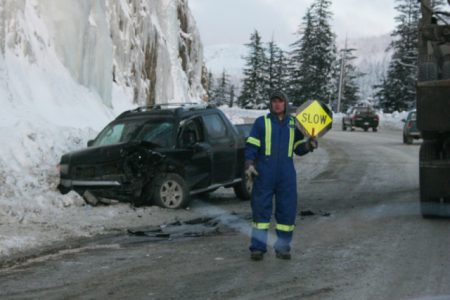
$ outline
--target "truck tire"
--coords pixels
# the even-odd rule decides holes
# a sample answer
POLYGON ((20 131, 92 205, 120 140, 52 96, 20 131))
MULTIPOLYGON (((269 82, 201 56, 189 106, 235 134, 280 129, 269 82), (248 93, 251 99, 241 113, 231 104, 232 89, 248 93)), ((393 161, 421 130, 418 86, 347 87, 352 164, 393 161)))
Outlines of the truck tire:
POLYGON ((187 206, 190 200, 189 193, 187 186, 183 178, 177 174, 173 173, 166 173, 158 176, 154 179, 153 184, 153 200, 155 204, 164 208, 168 208, 173 209, 183 208, 187 206))
POLYGON ((446 58, 446 59, 443 64, 442 69, 442 77, 445 81, 446 80, 450 79, 450 58, 446 58))
MULTIPOLYGON (((421 213, 423 218, 434 218, 440 216, 440 199, 438 198, 428 196, 430 193, 429 187, 425 186, 424 175, 421 166, 419 169, 420 193, 420 201, 421 213)), ((420 148, 419 158, 420 162, 431 161, 439 158, 439 151, 438 144, 434 141, 424 141, 420 148)))
POLYGON ((420 62, 419 65, 418 80, 421 81, 430 81, 437 80, 438 78, 438 67, 436 62, 432 61, 426 61, 424 62, 420 62))
POLYGON ((242 200, 249 200, 251 197, 253 185, 253 180, 244 174, 243 180, 239 182, 233 186, 234 191, 237 197, 242 200))

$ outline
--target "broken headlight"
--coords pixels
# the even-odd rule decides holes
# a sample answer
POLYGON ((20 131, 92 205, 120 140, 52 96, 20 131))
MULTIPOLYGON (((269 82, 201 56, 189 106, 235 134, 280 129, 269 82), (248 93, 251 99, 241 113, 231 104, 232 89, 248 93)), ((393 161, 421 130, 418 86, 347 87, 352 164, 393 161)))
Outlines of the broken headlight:
POLYGON ((58 167, 60 173, 63 174, 68 174, 69 172, 69 165, 67 164, 59 164, 58 167))

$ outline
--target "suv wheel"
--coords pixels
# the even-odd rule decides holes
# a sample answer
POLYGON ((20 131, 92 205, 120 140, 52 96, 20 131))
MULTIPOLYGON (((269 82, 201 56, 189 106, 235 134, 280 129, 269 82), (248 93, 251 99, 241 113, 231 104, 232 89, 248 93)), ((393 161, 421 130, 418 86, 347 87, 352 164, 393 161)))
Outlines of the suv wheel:
POLYGON ((406 144, 412 144, 413 142, 413 138, 404 134, 403 138, 403 142, 406 144))
POLYGON ((342 130, 345 131, 346 131, 347 128, 344 122, 342 122, 342 130))
POLYGON ((244 174, 243 180, 233 186, 234 191, 237 197, 243 200, 249 200, 251 197, 253 186, 253 180, 244 174))
POLYGON ((156 177, 153 184, 154 188, 153 199, 155 204, 162 207, 166 208, 175 209, 182 208, 186 207, 189 201, 189 194, 188 189, 185 182, 183 178, 177 174, 171 173, 163 174, 156 177))

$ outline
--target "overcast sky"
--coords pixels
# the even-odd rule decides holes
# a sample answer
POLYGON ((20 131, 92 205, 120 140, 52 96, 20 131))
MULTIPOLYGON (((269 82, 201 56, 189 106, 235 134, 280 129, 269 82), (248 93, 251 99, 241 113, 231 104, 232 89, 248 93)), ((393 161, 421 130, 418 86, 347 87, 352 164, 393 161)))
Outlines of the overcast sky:
MULTIPOLYGON (((256 29, 261 33, 264 42, 270 41, 272 35, 277 43, 284 44, 291 44, 295 38, 293 34, 297 31, 308 6, 314 1, 312 0, 187 0, 199 28, 204 46, 219 44, 243 44, 248 42, 251 33, 256 29)), ((396 13, 394 9, 395 0, 333 0, 332 11, 334 15, 332 24, 334 32, 338 35, 338 39, 345 39, 346 34, 349 38, 364 37, 389 33, 393 30, 395 24, 393 19, 396 13)))

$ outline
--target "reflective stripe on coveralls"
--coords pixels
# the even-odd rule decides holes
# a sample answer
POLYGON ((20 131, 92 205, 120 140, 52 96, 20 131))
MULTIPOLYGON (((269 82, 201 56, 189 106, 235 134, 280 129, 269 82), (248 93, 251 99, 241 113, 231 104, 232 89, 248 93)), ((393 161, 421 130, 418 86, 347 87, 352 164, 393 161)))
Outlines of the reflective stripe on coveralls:
MULTIPOLYGON (((265 148, 266 146, 265 152, 266 156, 270 156, 271 154, 271 150, 272 142, 271 144, 272 129, 271 122, 267 115, 264 116, 265 126, 265 148)), ((296 147, 294 146, 295 130, 295 121, 291 116, 290 118, 289 125, 290 129, 289 136, 289 143, 288 156, 291 157, 293 156, 293 151, 296 147)), ((260 141, 257 139, 252 137, 249 137, 246 141, 254 145, 260 147, 260 141)))
POLYGON ((271 142, 272 130, 271 121, 268 117, 267 115, 264 116, 265 126, 265 154, 266 156, 270 156, 271 154, 271 142))
POLYGON ((306 142, 303 140, 301 140, 297 142, 294 144, 294 150, 299 146, 304 143, 306 142))
POLYGON ((265 230, 269 229, 270 225, 270 223, 259 223, 253 222, 252 225, 252 227, 260 230, 265 230))
POLYGON ((253 137, 249 137, 247 140, 247 143, 249 143, 254 145, 258 147, 261 147, 261 143, 260 140, 253 137))
POLYGON ((291 232, 294 231, 295 225, 291 225, 277 224, 276 226, 276 230, 287 232, 291 232))
POLYGON ((289 145, 288 156, 291 157, 293 156, 294 136, 295 138, 295 122, 293 118, 290 118, 289 124, 290 130, 289 145))

